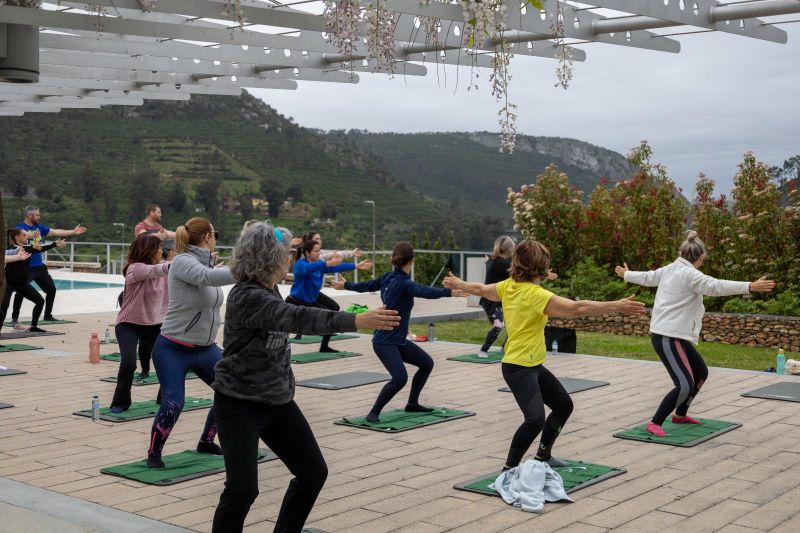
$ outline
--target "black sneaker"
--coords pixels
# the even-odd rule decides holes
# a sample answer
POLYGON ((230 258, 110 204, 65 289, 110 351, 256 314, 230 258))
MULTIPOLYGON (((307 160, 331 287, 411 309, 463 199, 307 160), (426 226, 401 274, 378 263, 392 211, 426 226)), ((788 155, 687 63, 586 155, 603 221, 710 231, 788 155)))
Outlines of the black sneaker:
POLYGON ((52 316, 46 316, 41 320, 51 322, 56 322, 60 320, 52 316))
POLYGON ((147 461, 147 468, 153 468, 164 469, 165 465, 161 457, 148 456, 147 461))
POLYGON ((216 455, 222 455, 223 453, 222 449, 220 446, 213 442, 199 441, 197 445, 196 449, 198 453, 204 453, 216 455))
POLYGON ((37 333, 46 333, 47 331, 38 327, 39 326, 31 326, 28 331, 30 332, 37 333))

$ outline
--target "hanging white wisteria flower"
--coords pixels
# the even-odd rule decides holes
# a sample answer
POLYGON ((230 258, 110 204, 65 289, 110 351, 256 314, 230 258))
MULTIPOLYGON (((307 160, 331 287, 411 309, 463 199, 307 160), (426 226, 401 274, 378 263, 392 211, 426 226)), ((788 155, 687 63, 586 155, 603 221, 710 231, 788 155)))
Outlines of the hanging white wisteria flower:
POLYGON ((359 27, 361 16, 361 10, 358 0, 338 0, 335 4, 332 0, 326 0, 323 15, 325 26, 325 32, 327 36, 327 41, 337 47, 339 51, 350 63, 350 71, 352 76, 352 60, 355 48, 359 38, 359 27))
POLYGON ((556 55, 558 61, 558 65, 555 70, 557 79, 555 87, 562 86, 566 91, 573 76, 573 58, 572 51, 565 43, 566 26, 560 0, 556 0, 556 4, 555 12, 552 16, 551 27, 552 32, 555 43, 558 48, 556 55))
POLYGON ((395 37, 396 22, 392 11, 388 10, 384 0, 374 0, 373 4, 368 7, 364 13, 366 34, 367 59, 375 59, 377 70, 394 73, 395 37))
POLYGON ((499 152, 513 154, 517 135, 516 126, 517 115, 513 111, 517 106, 508 100, 508 90, 511 77, 509 70, 510 61, 513 56, 513 51, 511 46, 504 37, 504 32, 500 28, 498 41, 495 47, 495 55, 491 58, 492 72, 490 79, 492 94, 496 100, 502 103, 502 107, 498 112, 498 122, 501 130, 499 152))

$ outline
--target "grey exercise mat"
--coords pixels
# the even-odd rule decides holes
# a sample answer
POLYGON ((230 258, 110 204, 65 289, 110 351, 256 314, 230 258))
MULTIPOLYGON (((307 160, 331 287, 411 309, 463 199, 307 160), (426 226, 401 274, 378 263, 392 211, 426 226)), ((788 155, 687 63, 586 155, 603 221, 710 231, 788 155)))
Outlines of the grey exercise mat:
POLYGON ((41 332, 19 331, 13 331, 11 332, 3 332, 0 336, 0 342, 9 339, 16 339, 34 337, 52 336, 59 335, 66 335, 62 332, 49 331, 41 332))
POLYGON ((335 390, 361 386, 390 380, 391 376, 384 373, 355 371, 299 381, 295 385, 306 387, 330 390, 335 390))
MULTIPOLYGON (((565 377, 561 378, 558 378, 569 394, 580 392, 609 385, 610 383, 603 381, 599 381, 582 379, 576 378, 565 377)), ((508 387, 504 387, 497 389, 502 392, 511 392, 508 387)))
POLYGON ((795 402, 800 402, 800 382, 779 382, 754 390, 743 393, 740 396, 747 397, 777 400, 795 402))
POLYGON ((0 409, 3 409, 15 407, 11 404, 9 404, 0 402, 0 409))
POLYGON ((3 367, 0 367, 0 377, 3 376, 9 376, 14 375, 27 374, 27 371, 20 370, 3 367))

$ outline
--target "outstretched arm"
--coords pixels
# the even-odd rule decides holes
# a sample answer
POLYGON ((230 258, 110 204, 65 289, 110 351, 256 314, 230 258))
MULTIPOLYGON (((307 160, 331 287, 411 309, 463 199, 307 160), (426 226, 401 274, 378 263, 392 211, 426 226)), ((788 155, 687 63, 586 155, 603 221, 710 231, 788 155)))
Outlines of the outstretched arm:
POLYGON ((70 230, 59 229, 51 228, 47 235, 57 237, 69 237, 84 234, 87 230, 87 228, 79 224, 74 228, 70 230))
POLYGON ((753 282, 742 282, 736 281, 720 280, 704 274, 698 271, 693 272, 689 283, 694 291, 707 296, 725 296, 747 294, 750 292, 767 292, 772 291, 775 287, 775 282, 764 276, 753 282))
POLYGON ((444 278, 443 285, 447 288, 464 293, 482 297, 488 300, 497 302, 502 301, 496 290, 496 284, 487 285, 475 282, 465 282, 448 271, 448 276, 444 278))
POLYGON ((656 270, 648 271, 633 271, 628 269, 627 263, 623 262, 623 266, 615 266, 615 273, 627 282, 633 283, 644 286, 653 287, 658 286, 663 273, 663 267, 656 270))
POLYGON ((592 316, 615 313, 632 314, 640 314, 644 313, 644 304, 635 300, 633 295, 623 299, 608 302, 604 302, 588 300, 574 301, 553 294, 545 308, 544 313, 549 316, 568 318, 572 318, 582 316, 592 316))

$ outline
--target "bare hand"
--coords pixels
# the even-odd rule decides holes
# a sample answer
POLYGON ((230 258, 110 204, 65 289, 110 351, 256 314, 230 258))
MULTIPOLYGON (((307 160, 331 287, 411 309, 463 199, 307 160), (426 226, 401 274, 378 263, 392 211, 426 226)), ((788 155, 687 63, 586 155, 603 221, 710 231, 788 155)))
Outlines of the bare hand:
POLYGON ((550 281, 554 280, 558 278, 558 274, 552 271, 553 270, 548 270, 548 275, 547 273, 546 279, 550 281))
POLYGON ((636 314, 645 314, 645 304, 635 300, 635 294, 630 296, 616 301, 615 311, 623 314, 627 314, 631 315, 636 314))
POLYGON ((626 262, 622 262, 624 266, 616 266, 615 269, 615 274, 624 279, 624 277, 625 273, 629 270, 626 262))
POLYGON ((166 232, 166 231, 161 230, 163 231, 158 232, 157 235, 160 240, 166 240, 168 236, 166 232))
POLYGON ((356 315, 356 324, 357 328, 385 330, 391 330, 398 326, 400 322, 400 317, 396 310, 389 310, 384 307, 368 311, 356 315))
POLYGON ((372 268, 372 262, 368 260, 366 260, 360 262, 356 264, 356 268, 360 270, 367 270, 372 268))
POLYGON ((326 265, 330 267, 332 267, 339 266, 342 262, 342 258, 339 254, 334 254, 326 261, 326 265))
POLYGON ((225 263, 223 262, 219 262, 215 264, 213 268, 216 269, 220 268, 225 267, 225 263))
POLYGON ((56 247, 61 248, 67 245, 67 241, 63 239, 59 239, 55 241, 56 247))
POLYGON ((462 290, 464 283, 461 279, 454 275, 452 272, 448 271, 448 275, 444 278, 442 282, 444 287, 449 288, 452 290, 462 290))
POLYGON ((343 276, 342 278, 333 280, 331 283, 331 285, 334 289, 339 290, 344 290, 345 288, 345 284, 347 281, 343 276))
POLYGON ((352 252, 353 256, 357 258, 361 257, 363 254, 360 248, 355 248, 352 252))
POLYGON ((80 235, 86 232, 87 228, 79 224, 73 229, 73 233, 76 235, 80 235))
POLYGON ((18 249, 16 256, 21 260, 23 261, 28 259, 31 255, 30 253, 25 250, 22 246, 19 246, 18 249))
POLYGON ((774 280, 767 279, 767 276, 763 276, 756 281, 749 283, 749 292, 767 292, 771 291, 775 288, 776 284, 774 280))
POLYGON ((470 294, 460 290, 455 289, 451 289, 451 297, 457 297, 461 298, 462 297, 466 297, 470 296, 470 294))

